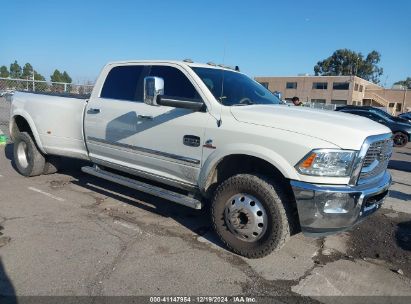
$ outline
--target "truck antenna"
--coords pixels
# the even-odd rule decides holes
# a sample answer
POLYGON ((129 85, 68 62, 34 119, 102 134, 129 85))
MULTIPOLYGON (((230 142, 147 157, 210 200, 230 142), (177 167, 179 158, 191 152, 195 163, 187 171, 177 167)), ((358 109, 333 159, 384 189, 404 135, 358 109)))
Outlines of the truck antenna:
MULTIPOLYGON (((225 72, 223 67, 222 69, 222 77, 221 90, 220 99, 219 97, 220 105, 220 113, 219 118, 217 122, 217 126, 220 127, 222 124, 222 112, 224 96, 224 72, 225 72)), ((222 66, 224 66, 225 62, 226 50, 226 39, 224 39, 224 46, 223 57, 223 61, 222 66)))

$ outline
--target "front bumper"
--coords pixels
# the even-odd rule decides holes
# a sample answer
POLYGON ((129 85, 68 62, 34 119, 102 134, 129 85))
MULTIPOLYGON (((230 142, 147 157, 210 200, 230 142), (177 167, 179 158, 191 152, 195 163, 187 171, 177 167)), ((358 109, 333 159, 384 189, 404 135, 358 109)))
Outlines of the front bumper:
POLYGON ((392 179, 390 174, 387 170, 379 180, 369 184, 355 186, 314 184, 297 181, 291 181, 291 185, 296 199, 300 223, 303 233, 307 235, 312 235, 316 236, 329 234, 342 231, 351 227, 380 208, 388 192, 392 179))

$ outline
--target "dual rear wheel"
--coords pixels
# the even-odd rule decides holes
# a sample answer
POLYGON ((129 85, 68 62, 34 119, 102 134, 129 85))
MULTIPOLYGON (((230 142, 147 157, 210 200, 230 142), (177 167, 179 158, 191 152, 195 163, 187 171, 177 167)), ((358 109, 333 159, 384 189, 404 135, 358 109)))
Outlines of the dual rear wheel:
POLYGON ((45 174, 51 174, 57 172, 59 163, 59 158, 55 157, 51 157, 45 156, 40 152, 38 148, 30 134, 26 132, 20 132, 16 137, 14 141, 14 158, 16 167, 18 172, 24 176, 30 177, 45 174))

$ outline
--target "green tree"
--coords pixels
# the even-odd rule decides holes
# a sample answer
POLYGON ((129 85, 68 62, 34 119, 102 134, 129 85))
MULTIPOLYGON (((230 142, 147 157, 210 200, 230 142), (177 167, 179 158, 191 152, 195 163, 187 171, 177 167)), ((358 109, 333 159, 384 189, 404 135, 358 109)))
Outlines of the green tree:
POLYGON ((57 68, 50 77, 51 81, 53 82, 57 82, 72 83, 72 79, 66 71, 65 70, 62 74, 57 68))
POLYGON ((408 77, 404 80, 398 81, 393 84, 397 85, 401 85, 407 88, 407 89, 411 89, 411 77, 408 77))
POLYGON ((52 82, 63 82, 63 80, 62 73, 58 70, 57 69, 52 73, 54 74, 50 75, 50 78, 52 82))
POLYGON ((40 81, 44 81, 46 80, 44 76, 40 74, 36 71, 34 71, 34 80, 40 81))
MULTIPOLYGON (((57 69, 56 69, 50 77, 51 81, 54 82, 64 82, 63 74, 57 69)), ((53 83, 51 87, 52 91, 61 93, 65 91, 65 88, 63 84, 59 84, 53 83)))
MULTIPOLYGON (((72 83, 72 79, 65 70, 62 75, 63 81, 66 83, 72 83)), ((66 85, 66 89, 65 87, 66 92, 71 92, 73 88, 74 87, 70 85, 66 85)))
POLYGON ((32 79, 33 75, 33 68, 31 64, 30 63, 26 63, 23 68, 22 71, 21 78, 24 79, 32 79))
MULTIPOLYGON (((38 92, 44 92, 48 90, 48 84, 45 82, 36 82, 35 85, 35 91, 38 92)), ((46 80, 44 76, 40 74, 36 71, 34 69, 34 80, 39 81, 44 81, 46 80)))
POLYGON ((10 77, 12 78, 16 78, 16 79, 21 77, 22 73, 22 69, 20 65, 18 64, 16 60, 10 66, 10 77))
MULTIPOLYGON (((53 82, 70 83, 72 82, 72 78, 70 77, 66 71, 65 70, 62 74, 59 70, 56 69, 50 77, 51 81, 53 82)), ((53 90, 59 92, 70 92, 72 88, 72 87, 68 85, 58 84, 53 84, 52 87, 53 90)))
POLYGON ((354 75, 375 83, 380 83, 380 77, 383 73, 383 69, 378 66, 381 56, 376 50, 372 51, 364 58, 363 54, 347 49, 338 49, 330 57, 318 62, 314 67, 315 75, 330 76, 341 76, 354 75))
POLYGON ((32 84, 31 80, 33 80, 33 76, 34 76, 34 80, 39 81, 46 81, 45 77, 38 73, 33 67, 30 63, 27 63, 23 66, 22 70, 21 79, 25 79, 30 80, 27 86, 31 91, 34 87, 34 90, 39 92, 43 92, 47 90, 48 86, 46 83, 41 83, 35 82, 37 83, 32 84))
POLYGON ((0 77, 4 78, 8 78, 10 74, 6 66, 5 67, 4 65, 0 67, 0 77))
POLYGON ((62 75, 62 78, 63 82, 70 83, 72 83, 72 79, 65 70, 62 75))

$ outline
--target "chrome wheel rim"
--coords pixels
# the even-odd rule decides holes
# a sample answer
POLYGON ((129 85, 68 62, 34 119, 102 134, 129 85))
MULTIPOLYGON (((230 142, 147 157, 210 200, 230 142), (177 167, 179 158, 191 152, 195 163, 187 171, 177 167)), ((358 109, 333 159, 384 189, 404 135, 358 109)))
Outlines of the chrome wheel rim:
POLYGON ((254 242, 260 239, 264 234, 267 228, 267 213, 260 201, 253 196, 248 194, 240 193, 231 197, 226 203, 224 213, 225 222, 229 230, 240 240, 248 242, 254 242))
POLYGON ((23 168, 27 168, 29 163, 28 158, 27 148, 27 144, 24 142, 19 142, 17 149, 17 155, 18 161, 21 167, 23 168))

